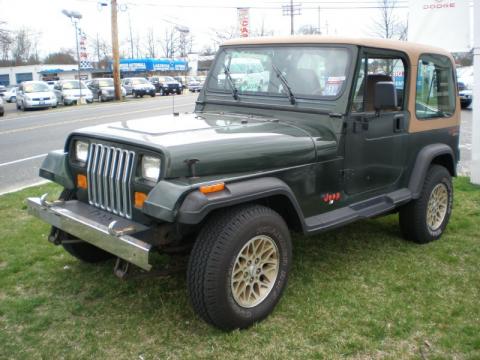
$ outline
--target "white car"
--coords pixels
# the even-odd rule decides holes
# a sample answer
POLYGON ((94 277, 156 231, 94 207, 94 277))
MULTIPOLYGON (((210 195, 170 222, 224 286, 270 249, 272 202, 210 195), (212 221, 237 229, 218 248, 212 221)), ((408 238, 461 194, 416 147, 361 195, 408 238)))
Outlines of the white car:
POLYGON ((472 103, 473 99, 473 66, 463 67, 457 68, 457 80, 459 87, 459 93, 460 101, 462 109, 469 107, 472 103))
POLYGON ((57 107, 57 100, 55 95, 46 83, 42 81, 27 81, 22 83, 17 90, 16 100, 16 104, 17 108, 22 110, 34 108, 42 108, 57 107))
POLYGON ((16 102, 16 92, 18 87, 16 86, 9 86, 4 93, 3 96, 6 102, 11 103, 16 102))
POLYGON ((74 80, 62 80, 57 82, 54 86, 54 92, 56 96, 58 103, 65 105, 69 105, 78 104, 79 101, 82 102, 82 99, 88 103, 93 103, 93 96, 92 92, 82 81, 74 80))

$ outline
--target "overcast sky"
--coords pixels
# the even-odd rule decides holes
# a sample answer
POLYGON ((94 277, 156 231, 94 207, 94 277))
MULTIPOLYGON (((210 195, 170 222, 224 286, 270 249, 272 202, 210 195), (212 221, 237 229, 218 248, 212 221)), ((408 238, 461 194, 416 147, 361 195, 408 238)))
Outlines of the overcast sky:
MULTIPOLYGON (((276 35, 287 35, 290 31, 290 18, 282 15, 282 5, 288 1, 274 0, 259 0, 255 1, 243 0, 133 0, 125 1, 119 0, 120 8, 124 11, 119 11, 119 36, 124 50, 128 49, 129 30, 128 17, 130 16, 134 35, 145 39, 148 28, 153 28, 156 36, 160 38, 165 28, 177 24, 189 27, 194 37, 194 51, 198 51, 210 43, 214 30, 231 28, 237 24, 237 14, 236 7, 250 7, 251 30, 259 28, 264 20, 266 30, 273 30, 276 35)), ((98 0, 0 0, 0 21, 7 21, 7 27, 12 30, 22 27, 27 27, 41 34, 38 46, 42 57, 61 48, 74 48, 74 31, 69 19, 61 13, 62 9, 79 11, 83 16, 80 25, 91 41, 97 36, 110 42, 110 7, 101 7, 98 0)), ((321 29, 324 34, 350 36, 372 36, 371 23, 373 18, 379 15, 379 9, 375 8, 377 0, 356 0, 320 1, 307 0, 302 2, 301 16, 295 16, 295 29, 307 23, 317 27, 320 20, 321 29), (320 6, 320 19, 319 18, 318 6, 320 6)), ((408 0, 397 0, 399 7, 395 12, 399 19, 406 20, 408 0)))

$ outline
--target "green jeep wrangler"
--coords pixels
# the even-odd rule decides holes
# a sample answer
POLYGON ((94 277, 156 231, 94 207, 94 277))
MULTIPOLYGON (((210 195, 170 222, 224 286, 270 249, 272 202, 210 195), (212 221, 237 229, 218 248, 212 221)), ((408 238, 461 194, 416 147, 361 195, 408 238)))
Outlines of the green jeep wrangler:
POLYGON ((194 113, 152 117, 91 127, 73 132, 67 139, 64 150, 51 152, 41 166, 40 176, 62 185, 65 189, 58 201, 48 201, 45 197, 28 199, 29 212, 52 225, 50 240, 80 260, 93 263, 117 256, 116 275, 124 276, 131 263, 147 271, 152 270, 152 253, 174 254, 181 251, 190 251, 187 271, 188 292, 194 309, 207 322, 225 330, 247 327, 264 318, 273 310, 285 288, 292 261, 291 231, 308 235, 333 229, 357 220, 398 212, 401 231, 406 239, 419 243, 426 243, 439 238, 445 230, 451 213, 453 193, 451 177, 455 176, 458 158, 460 112, 453 58, 449 53, 440 49, 399 41, 333 38, 314 35, 233 40, 221 46, 197 101, 194 113))

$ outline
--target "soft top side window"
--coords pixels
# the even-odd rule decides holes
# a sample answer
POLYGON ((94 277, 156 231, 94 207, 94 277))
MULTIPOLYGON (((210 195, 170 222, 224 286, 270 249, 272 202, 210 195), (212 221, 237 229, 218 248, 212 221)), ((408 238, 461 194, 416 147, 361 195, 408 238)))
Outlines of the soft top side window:
POLYGON ((353 100, 351 112, 369 112, 374 111, 374 99, 375 83, 382 81, 394 82, 396 90, 398 107, 384 110, 387 111, 397 111, 404 110, 405 86, 406 86, 405 75, 406 74, 404 61, 400 56, 390 55, 371 55, 365 54, 362 58, 360 68, 357 74, 355 83, 353 100))
POLYGON ((456 99, 453 70, 452 64, 449 58, 443 55, 425 54, 419 58, 416 86, 416 116, 420 119, 443 118, 452 116, 455 111, 456 99))

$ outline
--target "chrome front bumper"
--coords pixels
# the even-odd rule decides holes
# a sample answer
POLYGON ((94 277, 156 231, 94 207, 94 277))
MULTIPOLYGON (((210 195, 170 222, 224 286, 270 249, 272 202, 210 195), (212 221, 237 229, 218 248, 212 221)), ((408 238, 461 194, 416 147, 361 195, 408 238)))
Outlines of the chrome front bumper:
POLYGON ((150 259, 151 245, 131 235, 148 230, 146 226, 106 212, 76 200, 48 202, 41 198, 27 198, 27 205, 29 214, 33 215, 55 227, 63 231, 102 249, 143 269, 147 270, 151 269, 150 259))

